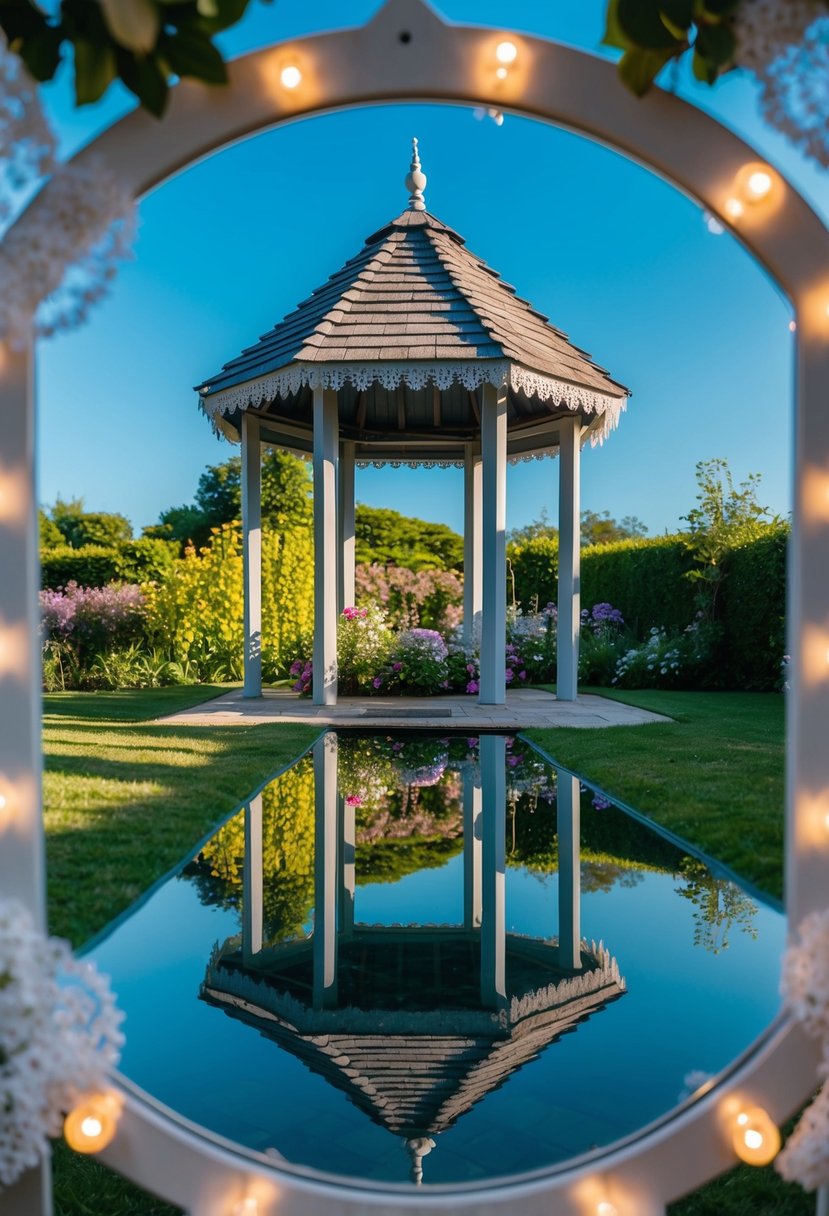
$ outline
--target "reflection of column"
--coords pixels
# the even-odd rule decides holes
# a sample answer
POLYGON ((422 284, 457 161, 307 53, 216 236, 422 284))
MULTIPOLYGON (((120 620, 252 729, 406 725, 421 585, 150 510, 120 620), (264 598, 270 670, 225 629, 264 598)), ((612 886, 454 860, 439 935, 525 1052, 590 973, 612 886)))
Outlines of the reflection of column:
POLYGON ((342 824, 341 838, 342 842, 342 856, 341 860, 342 880, 340 891, 340 918, 339 923, 341 935, 347 936, 353 934, 356 873, 356 816, 355 807, 345 802, 341 794, 338 798, 340 820, 342 824))
POLYGON ((481 924, 481 887, 482 883, 481 864, 482 843, 481 834, 481 810, 482 792, 480 786, 475 784, 475 774, 468 770, 463 773, 463 809, 464 825, 463 830, 464 852, 464 911, 463 922, 466 929, 478 928, 481 924))
POLYGON ((337 1003, 337 933, 338 853, 337 740, 334 734, 328 733, 314 744, 315 818, 315 902, 313 948, 313 996, 315 1009, 337 1003))
POLYGON ((480 455, 473 450, 473 445, 467 443, 465 451, 464 492, 464 590, 463 613, 463 645, 471 649, 474 645, 475 635, 474 624, 481 611, 482 589, 482 468, 480 455))
POLYGON ((263 941, 263 816, 262 795, 258 794, 245 808, 245 835, 244 846, 242 950, 245 965, 249 964, 262 949, 263 941))
POLYGON ((244 678, 243 697, 258 697, 262 696, 261 629, 262 614, 261 601, 261 455, 259 418, 243 410, 241 426, 241 495, 243 538, 244 625, 244 653, 243 658, 244 678))
POLYGON ((344 607, 353 606, 355 601, 355 446, 354 442, 343 442, 340 446, 340 455, 338 471, 338 542, 340 547, 338 569, 338 609, 340 613, 344 607))
POLYGON ((481 942, 481 998, 484 1006, 501 1007, 506 1001, 505 968, 505 823, 506 815, 505 740, 503 736, 482 735, 480 741, 481 782, 482 786, 482 897, 481 942))
POLYGON ((559 964, 564 970, 581 970, 580 885, 580 781, 560 768, 557 775, 558 894, 559 902, 559 964))

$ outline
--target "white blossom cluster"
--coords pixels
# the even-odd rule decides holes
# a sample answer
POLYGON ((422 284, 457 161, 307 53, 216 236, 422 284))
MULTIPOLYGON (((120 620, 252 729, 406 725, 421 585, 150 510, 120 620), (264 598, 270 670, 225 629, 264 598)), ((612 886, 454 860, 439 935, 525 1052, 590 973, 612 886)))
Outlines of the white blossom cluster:
POLYGON ((0 39, 0 226, 9 218, 33 183, 52 171, 54 162, 55 140, 42 112, 35 83, 28 74, 19 57, 6 49, 0 39))
POLYGON ((123 1038, 119 1028, 123 1015, 117 1010, 108 979, 97 972, 93 964, 75 959, 67 942, 45 936, 36 927, 28 911, 17 900, 0 900, 0 1191, 41 1160, 47 1150, 47 1138, 60 1133, 62 1117, 82 1093, 106 1086, 108 1070, 117 1063, 123 1038))
POLYGON ((760 109, 767 122, 790 139, 802 151, 824 166, 829 166, 829 126, 826 117, 829 112, 829 18, 824 0, 742 0, 734 16, 734 31, 737 41, 736 63, 756 74, 760 87, 760 109))
POLYGON ((822 1072, 824 1084, 816 1099, 806 1110, 776 1163, 777 1169, 786 1180, 799 1182, 807 1191, 829 1184, 829 1062, 829 909, 808 915, 798 928, 799 942, 789 946, 784 958, 781 987, 788 1008, 811 1035, 822 1040, 823 1052, 822 1072))
POLYGON ((48 336, 61 329, 74 328, 85 320, 90 308, 108 292, 119 261, 129 255, 135 232, 135 204, 131 195, 102 163, 55 165, 55 140, 42 111, 36 87, 17 56, 0 46, 0 228, 27 200, 50 173, 50 184, 17 225, 8 228, 0 245, 0 338, 17 347, 26 343, 33 328, 38 336, 48 336))

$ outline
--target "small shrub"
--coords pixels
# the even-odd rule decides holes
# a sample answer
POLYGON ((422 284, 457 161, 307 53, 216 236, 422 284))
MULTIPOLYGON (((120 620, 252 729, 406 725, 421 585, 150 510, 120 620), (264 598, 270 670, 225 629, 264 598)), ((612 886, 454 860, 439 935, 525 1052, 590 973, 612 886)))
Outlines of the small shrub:
POLYGON ((448 657, 448 649, 443 638, 437 631, 419 628, 404 631, 397 639, 392 651, 388 668, 375 685, 377 689, 397 689, 423 695, 432 695, 446 691, 450 688, 448 657))
POLYGON ((612 683, 622 688, 677 687, 683 682, 685 664, 683 639, 675 634, 669 635, 665 630, 654 627, 645 642, 629 647, 618 661, 612 683))

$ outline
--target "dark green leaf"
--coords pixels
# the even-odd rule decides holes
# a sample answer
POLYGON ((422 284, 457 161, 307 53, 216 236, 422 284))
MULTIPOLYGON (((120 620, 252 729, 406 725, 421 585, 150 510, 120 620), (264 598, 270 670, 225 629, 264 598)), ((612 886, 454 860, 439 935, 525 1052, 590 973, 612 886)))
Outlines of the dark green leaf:
POLYGON ((663 19, 667 18, 671 23, 686 33, 693 21, 694 9, 694 0, 660 0, 659 6, 663 19))
POLYGON ((697 0, 697 13, 703 20, 707 17, 717 19, 731 14, 739 7, 740 0, 697 0))
POLYGON ((635 49, 626 52, 618 66, 619 74, 626 85, 638 97, 646 93, 663 67, 674 55, 673 49, 654 51, 635 49))
POLYGON ((650 50, 661 50, 668 47, 676 47, 676 40, 660 17, 660 5, 658 0, 619 0, 617 16, 622 32, 635 46, 650 50))
POLYGON ((138 98, 144 108, 156 117, 160 118, 165 110, 169 91, 166 77, 153 57, 134 55, 122 48, 118 48, 116 52, 119 77, 130 91, 138 98))
POLYGON ((606 12, 606 24, 604 36, 602 41, 604 45, 624 50, 631 49, 631 42, 624 34, 618 20, 618 6, 619 0, 609 0, 606 12))
POLYGON ((692 64, 692 70, 696 79, 709 84, 714 84, 718 75, 717 69, 706 60, 695 50, 693 55, 692 64))
POLYGON ((180 30, 171 35, 163 34, 159 42, 159 52, 170 66, 171 70, 181 77, 193 77, 212 84, 226 83, 227 77, 225 65, 219 52, 207 35, 190 28, 186 30, 180 30))
POLYGON ((79 106, 92 103, 100 99, 116 75, 116 66, 115 57, 111 46, 96 44, 80 38, 75 40, 75 88, 76 104, 79 106))
POLYGON ((721 68, 729 64, 733 61, 736 50, 736 38, 730 26, 722 24, 699 26, 695 46, 696 50, 714 67, 721 68))
POLYGON ((59 29, 45 25, 32 35, 24 37, 20 46, 19 53, 30 73, 38 81, 46 81, 52 79, 60 61, 62 36, 59 29))

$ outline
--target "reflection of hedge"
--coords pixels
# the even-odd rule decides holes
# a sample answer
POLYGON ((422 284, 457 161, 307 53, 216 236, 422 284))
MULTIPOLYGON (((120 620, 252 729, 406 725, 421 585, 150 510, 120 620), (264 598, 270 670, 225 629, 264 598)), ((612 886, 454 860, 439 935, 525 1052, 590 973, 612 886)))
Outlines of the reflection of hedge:
MULTIPOLYGON (((266 938, 273 942, 300 935, 310 915, 314 898, 314 777, 311 757, 305 757, 263 790, 264 915, 266 938)), ((194 882, 202 903, 242 912, 245 814, 242 810, 230 820, 206 843, 197 859, 186 868, 185 875, 194 882)))
POLYGON ((676 536, 628 540, 588 547, 583 550, 581 566, 581 604, 590 609, 595 603, 608 602, 621 611, 627 625, 637 637, 644 637, 652 626, 683 630, 694 618, 696 585, 685 576, 694 564, 681 539, 676 536))
POLYGON ((394 882, 407 875, 423 869, 438 868, 463 851, 463 839, 460 835, 455 838, 442 838, 430 840, 415 837, 390 841, 378 841, 358 847, 356 854, 356 879, 359 884, 383 882, 394 882))
POLYGON ((779 686, 782 659, 785 649, 786 563, 789 527, 782 523, 757 540, 732 550, 727 557, 720 598, 720 617, 724 630, 724 642, 722 660, 725 686, 748 690, 769 690, 779 686))
POLYGON ((154 538, 139 538, 114 547, 90 545, 77 549, 64 544, 41 552, 41 584, 43 588, 53 589, 66 586, 71 580, 84 587, 101 587, 116 581, 139 583, 159 580, 171 571, 178 545, 154 538))

